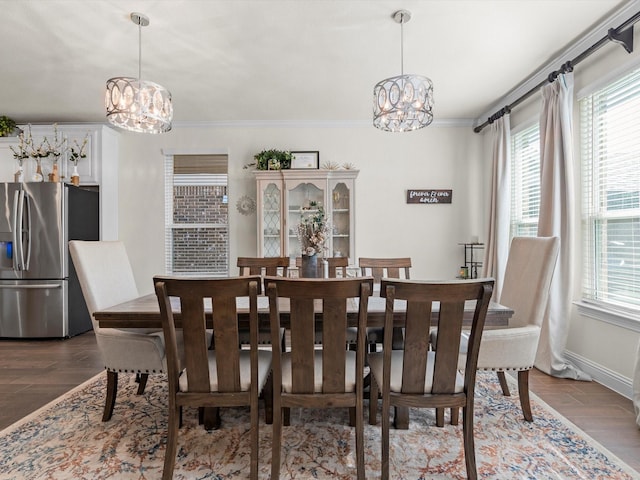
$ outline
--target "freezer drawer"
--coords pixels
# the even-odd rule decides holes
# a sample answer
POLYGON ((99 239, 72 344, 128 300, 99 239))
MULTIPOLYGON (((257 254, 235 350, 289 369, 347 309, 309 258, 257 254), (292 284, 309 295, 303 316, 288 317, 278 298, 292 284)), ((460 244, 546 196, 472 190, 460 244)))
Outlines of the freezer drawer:
POLYGON ((62 280, 44 280, 40 281, 0 281, 0 337, 9 338, 65 337, 69 336, 67 320, 67 282, 62 280))

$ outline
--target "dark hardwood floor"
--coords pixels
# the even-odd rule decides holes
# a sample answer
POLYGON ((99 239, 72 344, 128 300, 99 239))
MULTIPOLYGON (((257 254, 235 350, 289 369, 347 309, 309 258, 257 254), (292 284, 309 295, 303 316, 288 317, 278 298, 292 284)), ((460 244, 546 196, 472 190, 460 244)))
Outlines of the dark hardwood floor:
MULTIPOLYGON (((103 370, 93 333, 89 332, 67 340, 0 340, 0 429, 4 428, 49 402, 103 370)), ((595 382, 582 382, 553 378, 534 370, 530 379, 531 390, 548 404, 637 471, 640 472, 640 430, 635 423, 635 417, 632 402, 595 382)))

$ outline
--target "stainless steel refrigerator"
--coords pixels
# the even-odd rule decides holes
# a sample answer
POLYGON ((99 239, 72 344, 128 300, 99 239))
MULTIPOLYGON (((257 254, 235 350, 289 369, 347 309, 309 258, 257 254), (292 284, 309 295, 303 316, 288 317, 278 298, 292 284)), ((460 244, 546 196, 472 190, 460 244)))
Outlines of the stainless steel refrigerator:
POLYGON ((92 325, 69 254, 68 240, 99 240, 99 192, 59 183, 49 182, 29 182, 25 183, 0 183, 0 338, 20 338, 69 337, 90 330, 92 325))

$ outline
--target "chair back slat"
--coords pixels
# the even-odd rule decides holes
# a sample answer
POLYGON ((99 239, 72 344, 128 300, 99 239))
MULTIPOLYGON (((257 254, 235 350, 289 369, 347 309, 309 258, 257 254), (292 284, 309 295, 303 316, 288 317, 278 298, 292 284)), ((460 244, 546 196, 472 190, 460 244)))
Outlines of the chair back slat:
POLYGON ((207 350, 208 346, 206 343, 206 324, 203 299, 197 295, 197 292, 185 292, 181 298, 180 302, 184 349, 184 354, 185 366, 187 370, 187 378, 190 391, 199 392, 210 392, 210 387, 207 350))
POLYGON ((404 350, 404 361, 406 366, 403 370, 403 393, 423 393, 423 387, 426 370, 427 353, 429 349, 429 334, 430 322, 425 320, 431 318, 431 302, 411 301, 407 305, 406 322, 405 326, 406 336, 411 336, 411 341, 405 341, 404 350))
POLYGON ((239 342, 236 297, 213 297, 213 326, 214 344, 217 357, 225 358, 225 362, 216 362, 216 366, 218 382, 218 390, 221 392, 231 392, 240 391, 239 342))
POLYGON ((313 393, 314 389, 314 349, 315 323, 314 300, 310 298, 292 298, 290 301, 291 334, 292 376, 292 391, 296 393, 313 393))
POLYGON ((323 350, 323 393, 334 393, 344 391, 346 345, 347 313, 347 303, 346 299, 334 299, 330 298, 323 301, 323 307, 322 338, 323 350))

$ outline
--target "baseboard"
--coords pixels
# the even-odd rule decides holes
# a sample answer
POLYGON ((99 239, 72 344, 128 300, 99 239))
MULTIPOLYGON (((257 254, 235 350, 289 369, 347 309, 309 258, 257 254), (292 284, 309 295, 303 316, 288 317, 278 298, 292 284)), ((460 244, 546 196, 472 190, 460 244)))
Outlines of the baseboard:
POLYGON ((569 351, 565 351, 565 356, 567 360, 584 372, 592 376, 593 380, 601 384, 627 398, 631 400, 633 395, 633 390, 632 379, 622 376, 615 372, 584 357, 569 351))

